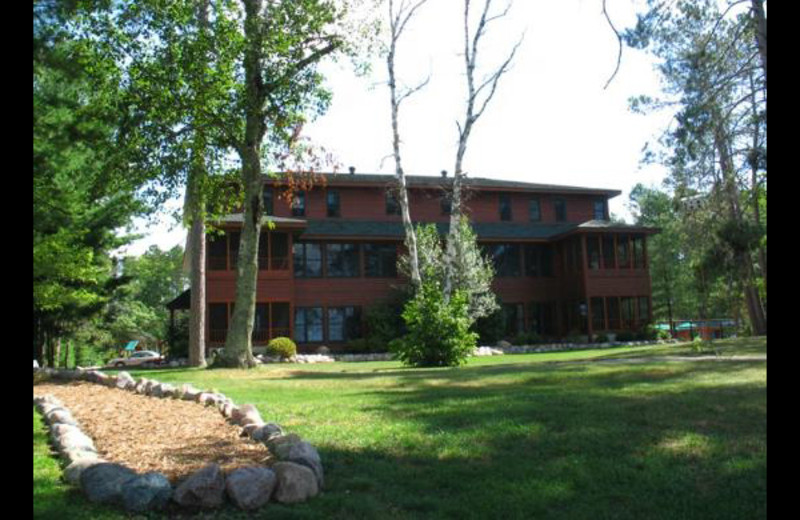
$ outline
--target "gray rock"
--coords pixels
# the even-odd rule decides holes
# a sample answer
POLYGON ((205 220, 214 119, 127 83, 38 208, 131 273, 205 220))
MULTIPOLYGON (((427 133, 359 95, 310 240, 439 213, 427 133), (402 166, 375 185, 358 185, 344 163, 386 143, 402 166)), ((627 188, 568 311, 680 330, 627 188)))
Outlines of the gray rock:
POLYGON ((98 458, 80 458, 73 461, 65 467, 63 475, 64 480, 73 485, 78 486, 80 485, 80 477, 83 471, 95 465, 106 462, 102 459, 98 458))
POLYGON ((152 472, 137 476, 126 483, 122 490, 121 496, 123 505, 126 510, 136 512, 142 512, 154 509, 159 509, 165 506, 172 496, 173 491, 169 480, 161 473, 152 472))
POLYGON ((298 443, 302 441, 302 440, 297 434, 292 433, 284 435, 273 436, 266 440, 264 443, 270 451, 274 453, 280 444, 281 445, 287 443, 298 443))
POLYGON ((312 470, 305 466, 291 462, 280 462, 272 466, 277 478, 277 485, 274 494, 275 500, 282 503, 293 503, 302 502, 318 494, 319 490, 316 478, 312 470))
POLYGON ((124 390, 131 389, 136 385, 135 381, 131 375, 127 372, 123 371, 118 374, 116 380, 116 387, 124 390))
POLYGON ((212 463, 191 475, 180 484, 176 488, 173 495, 173 500, 183 506, 211 508, 220 506, 223 502, 225 487, 225 479, 220 467, 216 464, 212 463))
POLYGON ((264 422, 255 406, 251 404, 244 404, 232 410, 231 419, 234 423, 244 426, 248 424, 263 424, 264 422))
POLYGON ((307 467, 313 471, 320 489, 324 484, 324 475, 323 468, 319 454, 315 447, 306 441, 302 441, 295 443, 288 443, 278 444, 273 452, 276 458, 281 461, 297 463, 307 467))
POLYGON ((262 425, 255 428, 250 435, 254 440, 261 442, 265 442, 274 437, 282 436, 283 432, 280 426, 275 423, 269 423, 262 425))
POLYGON ((40 367, 37 360, 35 358, 33 361, 33 368, 36 369, 40 368, 40 367))
POLYGON ((198 389, 189 384, 184 384, 181 388, 181 397, 183 400, 187 400, 191 401, 196 400, 197 396, 202 392, 198 389))
POLYGON ((75 451, 79 450, 96 452, 92 439, 78 429, 66 431, 54 438, 54 443, 59 450, 63 452, 70 451, 75 451))
POLYGON ((136 477, 136 473, 132 470, 119 464, 106 462, 101 462, 85 469, 79 474, 80 485, 89 500, 93 502, 104 503, 116 503, 120 501, 123 487, 131 480, 136 477))
POLYGON ((258 508, 264 505, 269 501, 277 483, 277 476, 271 469, 264 467, 244 467, 235 470, 227 475, 225 485, 228 496, 235 505, 241 509, 250 510, 258 508))
POLYGON ((74 425, 78 424, 72 415, 68 410, 61 408, 56 408, 45 415, 46 420, 50 423, 58 423, 74 425))

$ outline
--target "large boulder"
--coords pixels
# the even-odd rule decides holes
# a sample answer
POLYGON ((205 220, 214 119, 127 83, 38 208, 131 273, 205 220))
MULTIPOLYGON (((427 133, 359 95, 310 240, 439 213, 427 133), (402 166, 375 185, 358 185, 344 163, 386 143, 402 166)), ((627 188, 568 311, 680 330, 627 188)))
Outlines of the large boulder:
POLYGON ((224 500, 225 484, 225 479, 220 467, 216 464, 212 463, 191 475, 176 487, 173 496, 173 500, 182 506, 211 508, 221 506, 224 500))
POLYGON ((80 478, 83 471, 95 465, 106 462, 105 460, 98 458, 90 458, 81 458, 74 460, 65 467, 63 474, 64 480, 73 485, 80 486, 80 478))
POLYGON ((138 512, 142 512, 154 509, 159 509, 165 506, 172 496, 173 491, 169 480, 161 473, 153 472, 139 475, 127 482, 122 491, 121 497, 124 508, 129 511, 138 512))
POLYGON ((241 509, 250 510, 258 508, 264 505, 269 501, 277 483, 277 477, 271 469, 264 467, 243 467, 235 470, 227 475, 225 485, 228 496, 235 505, 241 509))
POLYGON ((272 466, 277 478, 277 485, 274 494, 275 500, 282 503, 294 503, 306 501, 307 499, 317 495, 319 491, 317 480, 312 470, 305 466, 291 462, 280 462, 272 466))
POLYGON ((136 473, 131 469, 119 464, 107 462, 101 462, 85 469, 79 474, 80 485, 89 500, 93 502, 104 503, 117 503, 121 501, 123 487, 131 480, 136 477, 136 473))
POLYGON ((54 437, 54 443, 59 451, 63 452, 80 450, 96 452, 94 444, 91 438, 76 428, 73 430, 69 430, 55 436, 54 437))
POLYGON ((284 443, 276 445, 273 453, 277 459, 281 461, 297 463, 307 467, 313 471, 318 484, 321 489, 324 483, 324 477, 323 468, 319 454, 315 447, 306 441, 302 441, 295 443, 284 443))

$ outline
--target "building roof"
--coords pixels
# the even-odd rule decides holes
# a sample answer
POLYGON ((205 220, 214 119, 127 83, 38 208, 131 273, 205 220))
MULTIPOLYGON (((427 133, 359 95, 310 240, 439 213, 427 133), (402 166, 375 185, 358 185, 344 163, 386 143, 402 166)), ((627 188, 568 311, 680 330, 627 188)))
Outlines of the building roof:
MULTIPOLYGON (((621 190, 573 186, 545 184, 474 177, 465 177, 465 186, 484 190, 497 191, 525 191, 570 194, 595 194, 613 197, 621 194, 621 190)), ((351 173, 316 173, 325 179, 326 186, 386 186, 395 182, 395 175, 387 174, 351 173)), ((452 182, 452 177, 412 175, 406 175, 408 187, 427 188, 440 188, 452 182)), ((279 180, 275 178, 267 178, 267 182, 275 183, 279 180)))

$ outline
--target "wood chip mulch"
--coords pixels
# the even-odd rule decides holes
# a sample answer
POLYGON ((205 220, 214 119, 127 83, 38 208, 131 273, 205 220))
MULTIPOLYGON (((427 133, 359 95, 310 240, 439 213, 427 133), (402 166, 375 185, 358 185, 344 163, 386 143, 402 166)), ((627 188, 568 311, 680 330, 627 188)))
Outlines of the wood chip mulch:
POLYGON ((120 463, 140 473, 155 471, 163 473, 173 484, 212 462, 219 464, 225 472, 242 466, 270 464, 270 454, 265 445, 240 436, 241 428, 227 422, 216 407, 207 407, 194 402, 152 397, 86 382, 72 382, 67 384, 49 383, 34 385, 34 397, 51 393, 63 402, 79 423, 82 430, 91 437, 101 457, 107 461, 120 463))

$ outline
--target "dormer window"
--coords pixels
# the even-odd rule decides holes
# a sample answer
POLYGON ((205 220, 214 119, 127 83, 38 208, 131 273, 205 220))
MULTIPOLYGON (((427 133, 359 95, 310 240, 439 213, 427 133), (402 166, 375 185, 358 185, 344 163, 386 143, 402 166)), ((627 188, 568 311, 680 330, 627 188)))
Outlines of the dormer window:
POLYGON ((299 191, 294 194, 292 201, 291 208, 292 216, 305 216, 306 204, 306 193, 303 191, 299 191))
POLYGON ((595 199, 593 202, 593 220, 608 220, 607 201, 606 199, 595 199))

